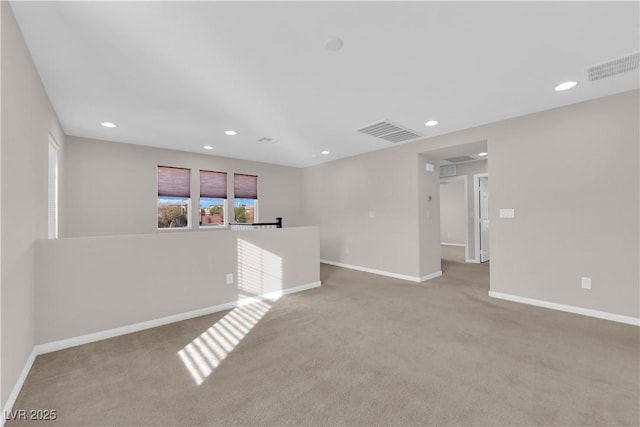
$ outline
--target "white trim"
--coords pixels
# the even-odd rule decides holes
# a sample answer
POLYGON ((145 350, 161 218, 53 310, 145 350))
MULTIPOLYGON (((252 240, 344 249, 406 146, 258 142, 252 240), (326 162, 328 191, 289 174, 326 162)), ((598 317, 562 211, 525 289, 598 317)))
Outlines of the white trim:
POLYGON ((3 409, 2 417, 1 426, 3 426, 7 420, 6 418, 6 414, 10 413, 21 390, 33 364, 35 359, 38 354, 35 348, 34 348, 28 358, 13 388, 8 397, 5 405, 3 409))
POLYGON ((607 320, 628 324, 636 326, 640 326, 640 318, 638 318, 611 313, 590 309, 574 306, 567 305, 541 300, 501 293, 499 292, 489 291, 489 296, 494 298, 531 305, 560 311, 607 320))
POLYGON ((419 282, 423 282, 426 281, 442 276, 442 272, 441 270, 421 277, 420 276, 419 282))
POLYGON ((474 246, 475 258, 474 263, 481 263, 480 245, 479 210, 479 199, 478 194, 480 190, 479 178, 486 177, 490 175, 487 173, 479 173, 473 175, 474 187, 474 213, 473 217, 474 233, 474 246))
POLYGON ((468 180, 466 175, 462 175, 446 178, 441 178, 439 183, 445 182, 449 182, 462 181, 464 184, 464 212, 465 242, 464 244, 440 243, 446 245, 461 246, 465 246, 465 261, 469 260, 469 234, 468 201, 468 180))
POLYGON ((48 193, 48 239, 57 239, 59 235, 59 180, 60 176, 59 169, 60 160, 59 162, 60 149, 59 145, 51 134, 48 135, 48 166, 47 171, 48 193))
POLYGON ((56 150, 60 150, 61 148, 60 146, 51 133, 49 133, 48 136, 48 141, 53 145, 56 150))
POLYGON ((390 272, 359 266, 321 259, 320 262, 326 264, 359 271, 390 277, 409 281, 414 282, 422 282, 442 275, 442 271, 438 271, 425 276, 420 277, 416 276, 412 276, 396 273, 390 272))
POLYGON ((442 242, 439 244, 449 246, 463 247, 466 247, 466 244, 454 243, 442 242))
MULTIPOLYGON (((236 301, 203 308, 134 324, 89 334, 41 344, 35 346, 34 350, 38 355, 60 350, 123 335, 189 319, 206 315, 235 308, 238 304, 243 305, 251 302, 243 299, 240 302, 236 301)), ((251 298, 255 300, 270 299, 274 299, 282 295, 298 292, 321 286, 319 281, 261 295, 251 298)))

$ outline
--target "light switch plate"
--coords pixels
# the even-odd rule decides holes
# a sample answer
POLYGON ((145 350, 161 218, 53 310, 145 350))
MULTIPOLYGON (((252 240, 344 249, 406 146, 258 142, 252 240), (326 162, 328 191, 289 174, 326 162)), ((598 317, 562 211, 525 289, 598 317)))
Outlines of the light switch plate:
POLYGON ((507 218, 512 219, 510 218, 515 218, 515 210, 513 209, 500 209, 499 212, 499 217, 502 218, 507 218))

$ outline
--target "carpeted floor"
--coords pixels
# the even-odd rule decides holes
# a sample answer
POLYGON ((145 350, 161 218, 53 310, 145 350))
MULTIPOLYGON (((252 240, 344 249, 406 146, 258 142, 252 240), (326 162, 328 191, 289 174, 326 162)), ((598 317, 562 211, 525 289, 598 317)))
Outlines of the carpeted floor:
MULTIPOLYGON (((419 284, 323 265, 321 271, 323 287, 271 301, 44 355, 37 358, 13 410, 56 409, 57 420, 30 423, 49 426, 141 425, 313 425, 546 426, 639 425, 639 331, 637 327, 488 298, 488 265, 462 263, 462 248, 443 247, 443 277, 419 284)), ((7 426, 26 425, 30 422, 8 421, 7 426)))

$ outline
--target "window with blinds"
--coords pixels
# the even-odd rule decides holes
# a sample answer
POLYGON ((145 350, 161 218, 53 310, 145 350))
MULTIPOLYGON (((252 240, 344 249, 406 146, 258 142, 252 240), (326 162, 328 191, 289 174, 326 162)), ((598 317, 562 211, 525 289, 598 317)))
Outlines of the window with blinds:
POLYGON ((227 173, 202 170, 200 172, 200 197, 199 201, 200 215, 200 226, 205 227, 224 227, 227 223, 226 215, 227 195, 227 173))
POLYGON ((190 228, 189 213, 191 200, 190 185, 191 169, 162 166, 157 166, 157 189, 158 225, 158 229, 179 228, 190 228))
POLYGON ((258 177, 253 175, 238 174, 234 174, 234 221, 238 223, 253 223, 258 222, 257 207, 258 209, 258 177))

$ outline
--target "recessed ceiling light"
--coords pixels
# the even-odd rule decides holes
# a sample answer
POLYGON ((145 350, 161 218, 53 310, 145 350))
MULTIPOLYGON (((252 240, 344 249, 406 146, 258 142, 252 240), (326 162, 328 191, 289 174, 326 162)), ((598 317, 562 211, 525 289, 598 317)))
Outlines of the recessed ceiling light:
POLYGON ((438 121, 434 120, 430 120, 425 123, 425 126, 432 127, 430 126, 434 126, 438 124, 438 121))
POLYGON ((113 123, 109 122, 103 122, 100 124, 104 127, 110 128, 114 128, 118 126, 117 125, 113 123))
POLYGON ((213 148, 213 147, 209 145, 206 145, 202 147, 206 150, 212 150, 213 148))
POLYGON ((577 83, 574 81, 568 81, 560 84, 555 87, 555 91, 562 91, 570 89, 574 87, 577 83))
POLYGON ((228 135, 233 136, 237 135, 237 132, 232 130, 229 130, 225 131, 225 134, 228 135))
POLYGON ((319 157, 318 156, 317 154, 314 154, 310 157, 315 158, 319 157))
POLYGON ((478 153, 478 156, 483 156, 483 157, 488 155, 488 153, 486 152, 485 152, 478 153))
POLYGON ((320 153, 324 155, 329 155, 330 153, 330 151, 326 150, 325 150, 320 153))

